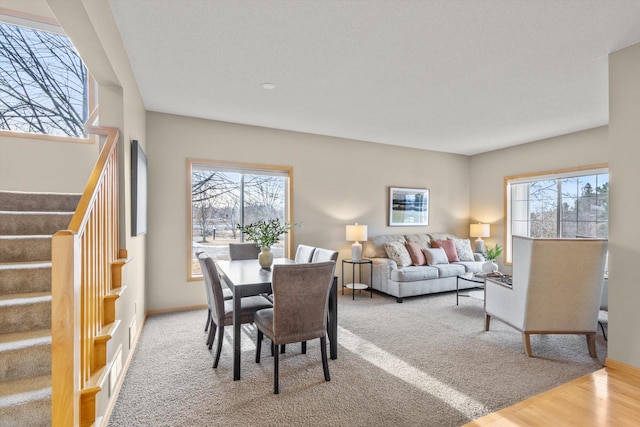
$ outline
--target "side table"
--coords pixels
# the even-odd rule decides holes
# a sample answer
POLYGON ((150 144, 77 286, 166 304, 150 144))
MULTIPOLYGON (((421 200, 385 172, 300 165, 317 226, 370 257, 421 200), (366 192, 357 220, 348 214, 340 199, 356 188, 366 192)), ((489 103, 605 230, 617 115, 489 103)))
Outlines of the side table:
POLYGON ((361 290, 369 288, 370 290, 370 297, 373 298, 373 290, 372 286, 363 283, 356 282, 356 278, 355 273, 356 269, 356 265, 358 265, 359 273, 358 278, 360 282, 362 282, 362 266, 368 264, 370 268, 370 281, 372 277, 373 263, 371 259, 364 259, 359 260, 345 259, 342 260, 342 293, 344 296, 344 288, 352 289, 352 299, 355 300, 355 290, 361 290), (345 264, 352 264, 352 277, 353 283, 349 283, 345 285, 344 280, 344 270, 345 264))

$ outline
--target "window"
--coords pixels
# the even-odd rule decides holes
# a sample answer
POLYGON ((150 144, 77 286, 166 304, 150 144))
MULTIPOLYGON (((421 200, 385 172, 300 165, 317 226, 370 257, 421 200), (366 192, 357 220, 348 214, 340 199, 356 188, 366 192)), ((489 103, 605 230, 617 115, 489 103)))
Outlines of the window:
MULTIPOLYGON (((2 95, 0 105, 0 130, 12 132, 87 139, 84 126, 89 116, 90 101, 89 78, 88 71, 67 36, 50 31, 56 26, 33 22, 34 26, 46 27, 48 31, 0 22, 0 91, 2 95)), ((12 18, 3 16, 0 19, 9 20, 12 18)))
MULTIPOLYGON (((283 222, 290 222, 290 201, 292 168, 287 167, 240 164, 197 160, 188 160, 188 166, 190 187, 189 204, 190 217, 189 250, 189 280, 199 280, 201 276, 200 267, 195 252, 203 251, 215 259, 229 259, 228 244, 236 242, 244 242, 244 236, 237 229, 237 224, 244 225, 263 219, 279 219, 283 222)), ((288 256, 290 233, 271 249, 275 257, 288 256)))
POLYGON ((505 178, 505 195, 507 215, 507 228, 505 246, 506 262, 511 262, 511 236, 516 235, 545 238, 576 238, 587 237, 608 238, 609 176, 607 166, 595 166, 593 167, 525 176, 505 178))

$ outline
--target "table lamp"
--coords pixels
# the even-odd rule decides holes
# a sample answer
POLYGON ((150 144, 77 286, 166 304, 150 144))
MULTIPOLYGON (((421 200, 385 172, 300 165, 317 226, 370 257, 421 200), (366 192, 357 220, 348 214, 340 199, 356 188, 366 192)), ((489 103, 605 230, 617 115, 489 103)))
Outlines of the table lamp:
POLYGON ((484 242, 481 237, 490 237, 490 224, 485 224, 480 223, 476 224, 470 224, 470 237, 477 237, 477 240, 475 240, 475 253, 484 253, 484 242))
POLYGON ((362 245, 359 241, 366 241, 368 237, 367 234, 367 226, 356 223, 355 225, 346 225, 346 241, 354 241, 352 248, 352 258, 354 261, 358 261, 362 259, 362 245))

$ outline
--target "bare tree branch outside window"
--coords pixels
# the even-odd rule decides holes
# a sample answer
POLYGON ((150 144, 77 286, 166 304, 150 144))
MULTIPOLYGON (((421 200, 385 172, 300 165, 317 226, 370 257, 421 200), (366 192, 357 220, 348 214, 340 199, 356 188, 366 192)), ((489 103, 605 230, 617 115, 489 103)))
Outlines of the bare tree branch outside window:
POLYGON ((77 52, 66 36, 12 25, 0 22, 0 129, 12 131, 85 138, 84 125, 88 118, 89 111, 88 98, 88 72, 77 52))

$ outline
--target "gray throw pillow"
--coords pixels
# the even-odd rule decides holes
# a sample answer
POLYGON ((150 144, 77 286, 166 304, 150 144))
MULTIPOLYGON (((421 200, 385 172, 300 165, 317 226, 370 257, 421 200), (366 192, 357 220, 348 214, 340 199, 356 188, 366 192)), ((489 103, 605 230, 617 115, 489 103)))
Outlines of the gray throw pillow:
POLYGON ((446 252, 441 248, 423 248, 423 252, 427 260, 427 265, 431 266, 441 264, 449 264, 448 258, 446 252))
POLYGON ((469 239, 451 239, 455 241, 454 242, 456 251, 458 255, 459 261, 474 261, 474 256, 469 239))

